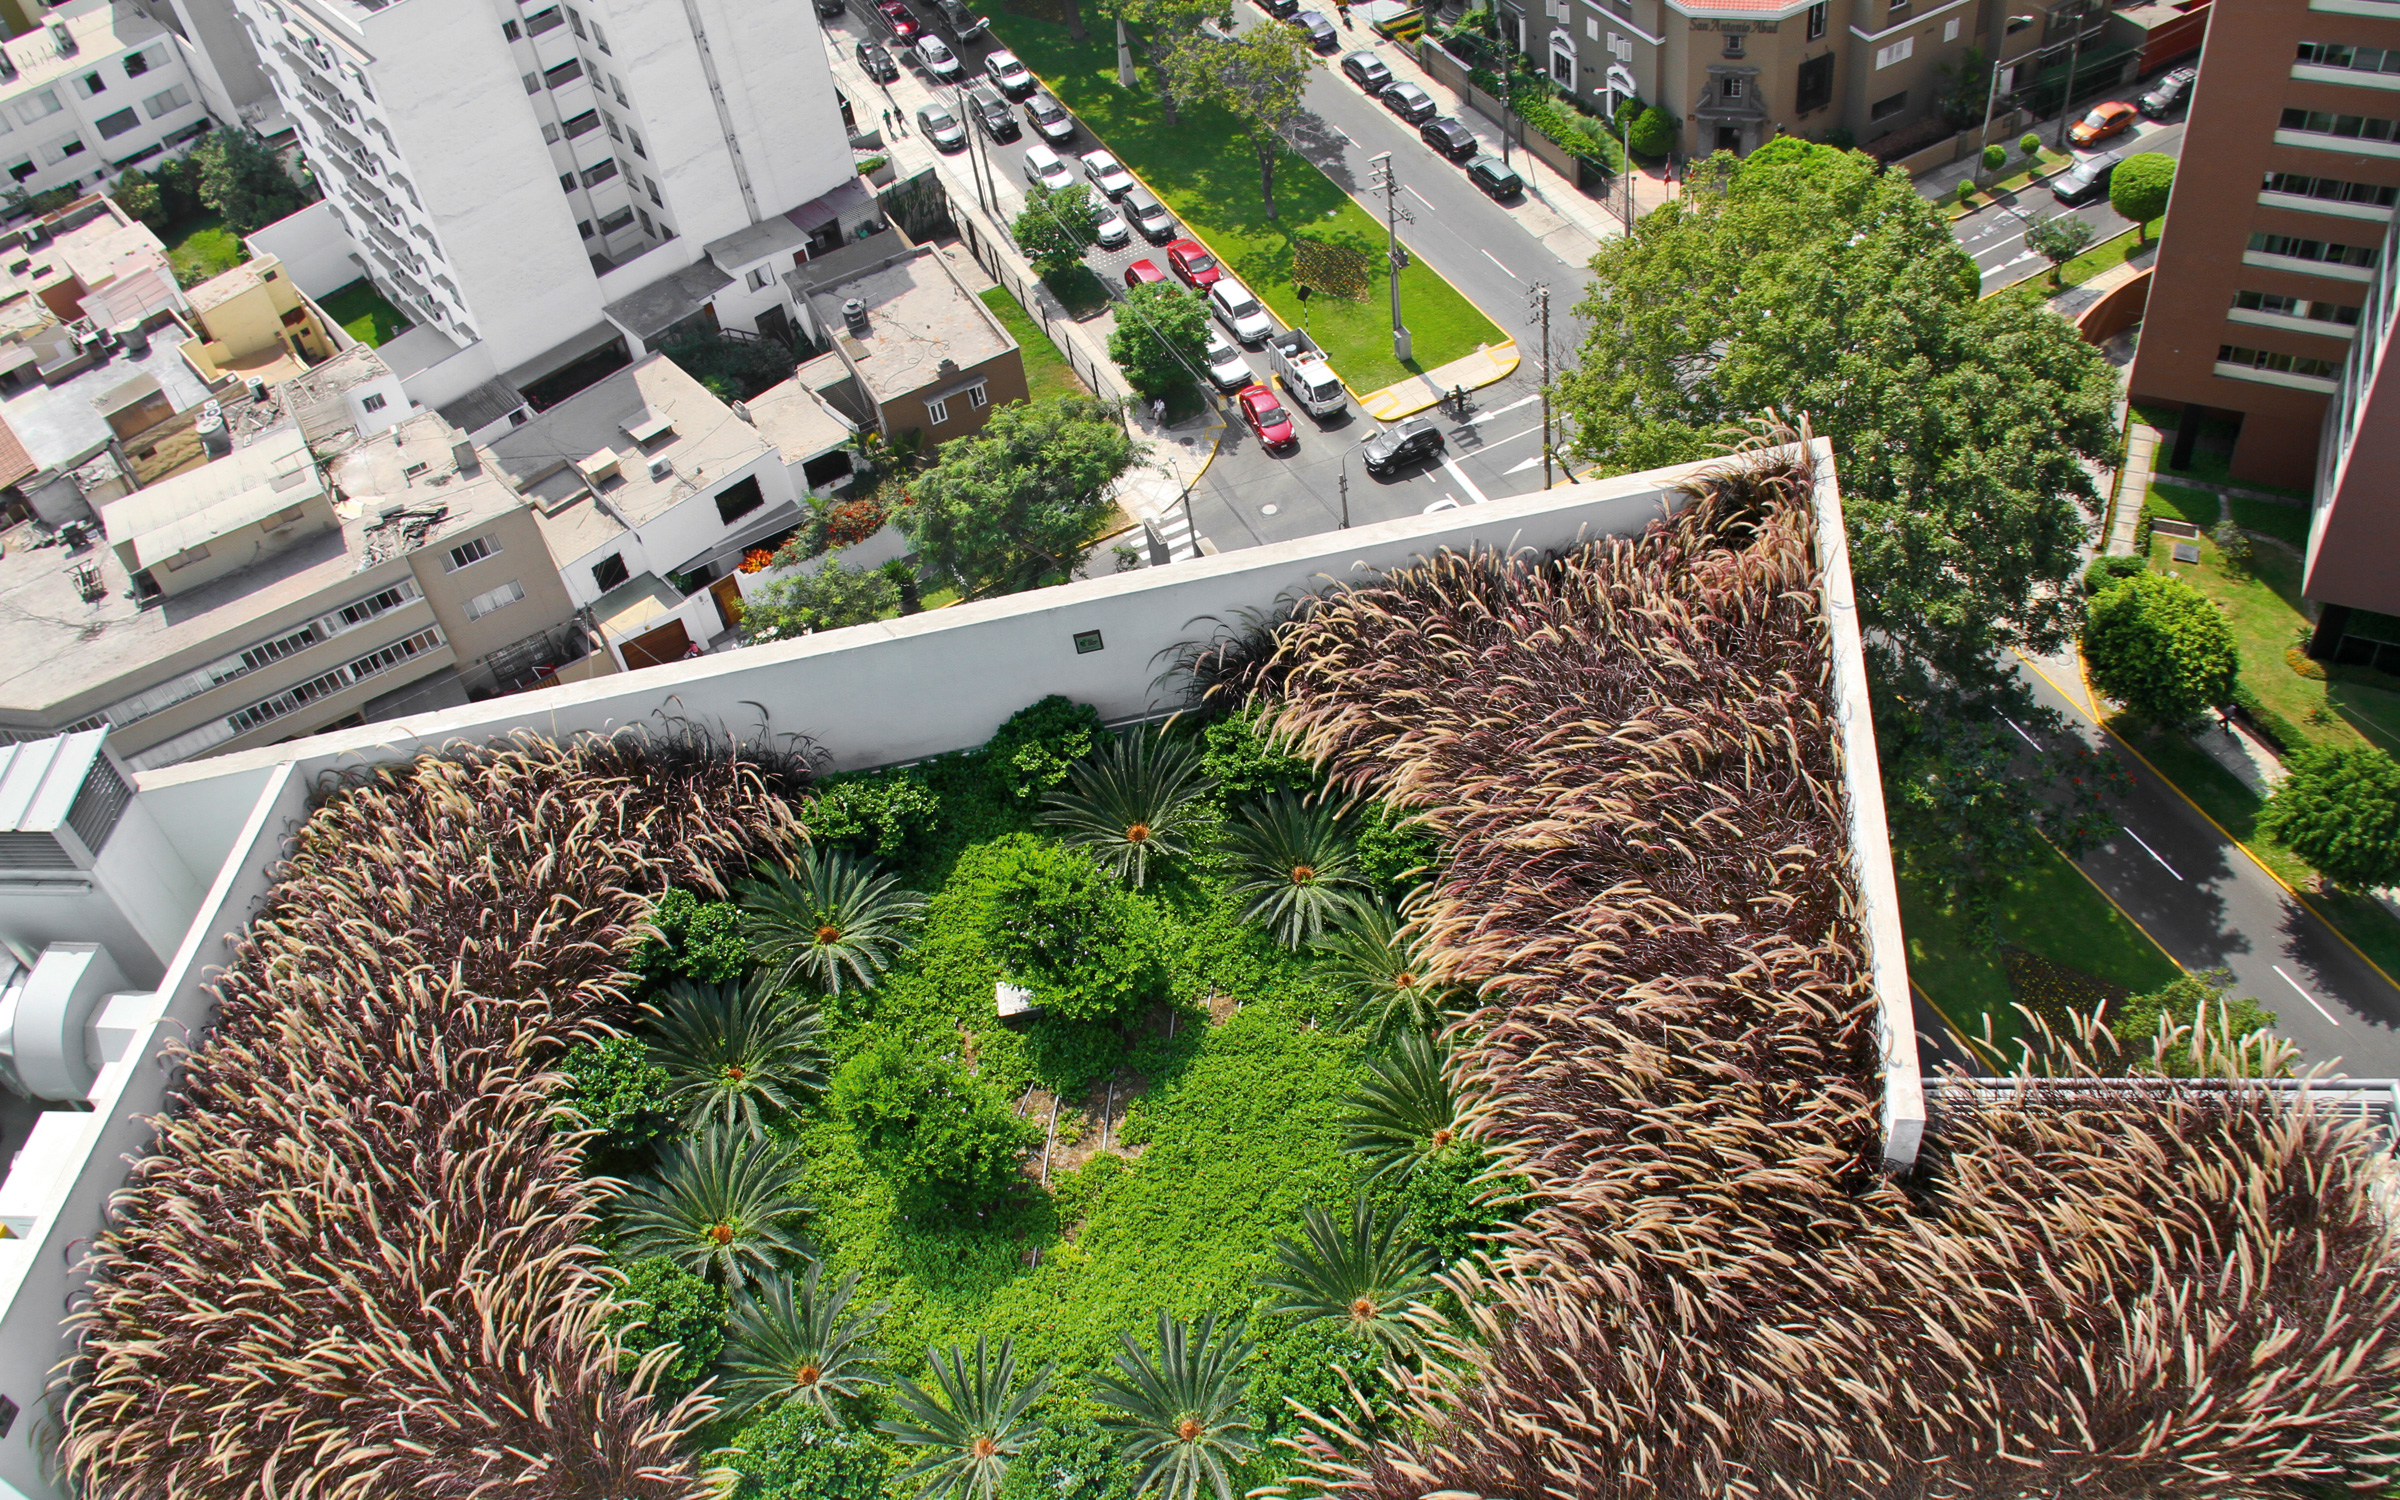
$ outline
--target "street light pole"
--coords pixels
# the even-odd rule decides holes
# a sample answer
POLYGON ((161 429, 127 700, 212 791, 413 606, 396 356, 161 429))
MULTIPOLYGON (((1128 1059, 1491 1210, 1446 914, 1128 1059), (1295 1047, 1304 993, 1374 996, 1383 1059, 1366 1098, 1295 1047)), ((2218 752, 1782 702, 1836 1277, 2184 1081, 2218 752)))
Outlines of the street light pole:
POLYGON ((2067 145, 2067 136, 2072 117, 2073 89, 2079 62, 2080 48, 2088 18, 2088 7, 2079 3, 2075 20, 2076 32, 2071 44, 2069 69, 2061 102, 2058 133, 2055 146, 2063 151, 2067 145))
POLYGON ((1987 92, 1987 106, 1978 142, 1978 163, 1984 149, 1988 146, 1989 127, 1996 107, 1997 85, 2003 62, 1995 58, 1992 68, 1990 86, 1987 92))
POLYGON ((1550 390, 1552 376, 1549 346, 1550 318, 1550 290, 1547 284, 1537 282, 1529 289, 1534 311, 1538 314, 1541 330, 1541 423, 1540 442, 1544 490, 1551 488, 1551 469, 1553 453, 1550 390))
POLYGON ((1406 253, 1397 242, 1397 224, 1403 217, 1413 223, 1413 214, 1398 202, 1399 186, 1391 152, 1384 152, 1369 159, 1373 185, 1383 190, 1387 203, 1387 261, 1389 272, 1394 357, 1404 365, 1411 360, 1411 336, 1403 321, 1401 302, 1400 273, 1407 263, 1406 253))
POLYGON ((982 143, 966 102, 966 87, 963 80, 955 86, 959 120, 970 141, 970 171, 976 182, 980 202, 984 204, 986 211, 997 219, 998 209, 996 190, 989 190, 989 163, 983 156, 982 143))

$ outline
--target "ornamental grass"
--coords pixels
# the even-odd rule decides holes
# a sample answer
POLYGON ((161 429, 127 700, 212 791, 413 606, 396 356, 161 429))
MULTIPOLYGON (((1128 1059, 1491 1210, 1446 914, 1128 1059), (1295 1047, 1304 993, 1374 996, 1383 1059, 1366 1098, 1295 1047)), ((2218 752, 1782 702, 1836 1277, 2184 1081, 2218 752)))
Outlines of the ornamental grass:
MULTIPOLYGON (((2383 1158, 2359 1130, 2306 1103, 2164 1079, 2078 1090, 2028 1079, 2022 1098, 1944 1116, 1907 1182, 1881 1171, 1875 1001, 1862 946, 1806 463, 1755 453, 1718 469, 1677 517, 1557 555, 1450 553, 1300 601, 1278 625, 1230 630, 1182 660, 1205 697, 1259 703, 1346 792, 1378 795, 1420 814, 1444 842, 1438 877, 1411 909, 1434 977, 1473 991, 1481 1006, 1447 1031, 1467 1129, 1533 1200, 1523 1219, 1446 1277, 1463 1323, 1418 1310, 1430 1359, 1386 1374, 1402 1420, 1327 1412, 1302 1452, 1310 1488, 1382 1500, 1445 1494, 1551 1500, 1797 1497, 2243 1496, 2291 1493, 2299 1482, 2363 1484, 2392 1462, 2400 1355, 2389 1326, 2399 1300, 2383 1158)), ((2046 1054, 2071 1074, 2118 1055, 2093 1032, 2054 1039, 2046 1054)))
POLYGON ((562 747, 528 735, 363 772, 335 787, 307 821, 225 973, 215 1026, 173 1061, 180 1072, 153 1147, 113 1206, 63 1384, 65 1470, 90 1496, 352 1496, 699 1497, 709 1492, 677 1441, 712 1409, 705 1397, 668 1407, 644 1393, 668 1347, 623 1381, 601 1327, 613 1284, 591 1242, 607 1185, 578 1175, 582 1135, 558 1126, 554 1061, 568 1044, 605 1035, 622 1016, 647 905, 669 883, 717 891, 718 873, 795 843, 786 770, 686 735, 626 733, 562 747))

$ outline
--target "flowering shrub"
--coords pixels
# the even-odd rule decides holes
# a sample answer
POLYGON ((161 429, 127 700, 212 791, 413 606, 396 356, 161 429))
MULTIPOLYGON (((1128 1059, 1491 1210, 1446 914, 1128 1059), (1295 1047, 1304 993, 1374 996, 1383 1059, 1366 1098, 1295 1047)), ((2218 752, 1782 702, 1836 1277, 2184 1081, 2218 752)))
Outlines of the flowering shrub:
POLYGON ((765 570, 773 565, 776 554, 773 550, 764 548, 754 548, 746 552, 740 565, 740 572, 754 574, 765 570))
POLYGON ((883 526, 887 518, 887 512, 879 497, 871 495, 842 503, 831 508, 826 514, 826 538, 828 549, 852 546, 864 541, 883 526))

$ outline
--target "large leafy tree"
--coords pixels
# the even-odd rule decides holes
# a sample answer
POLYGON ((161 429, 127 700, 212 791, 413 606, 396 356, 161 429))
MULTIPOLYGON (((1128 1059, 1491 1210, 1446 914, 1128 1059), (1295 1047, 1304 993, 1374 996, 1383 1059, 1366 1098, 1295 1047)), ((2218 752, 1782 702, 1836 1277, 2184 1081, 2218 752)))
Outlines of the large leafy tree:
POLYGON ((235 235, 246 235, 304 207, 313 195, 286 172, 281 157, 248 128, 216 131, 191 153, 199 165, 199 196, 206 205, 221 215, 235 235))
POLYGON ((2356 746, 2306 748, 2289 757, 2287 781, 2271 796, 2259 819, 2259 829, 2281 840, 2336 885, 2366 890, 2400 881, 2400 764, 2378 748, 2356 746))
POLYGON ((898 524, 935 571, 956 577, 972 595, 985 596, 1066 581, 1114 511, 1109 488, 1134 462, 1136 448, 1118 413, 1107 403, 1087 397, 1069 396, 996 408, 982 433, 945 444, 940 459, 917 480, 915 502, 899 511, 898 524))
POLYGON ((2178 577, 2147 571, 2121 580, 2091 599, 2082 648, 2095 687, 2153 723, 2165 727, 2178 726, 2231 696, 2239 660, 2230 624, 2219 606, 2178 577))
POLYGON ((2176 169, 2176 158, 2160 152, 2144 152, 2128 157, 2110 174, 2109 199, 2113 210, 2134 222, 2140 240, 2146 244, 2147 224, 2167 211, 2176 169))
POLYGON ((2071 639, 2080 609, 2069 583, 2100 500, 2088 465, 2116 458, 2115 374, 2063 319, 2019 297, 1980 298, 1979 276, 1938 213, 1906 181, 1860 154, 1794 141, 1772 143, 1739 164, 1720 158, 1696 168, 1686 197, 1649 215, 1595 258, 1596 281, 1577 309, 1587 328, 1578 367, 1559 382, 1577 454, 1613 473, 1702 458, 1719 449, 1741 421, 1770 408, 1805 417, 1834 450, 1869 648, 1883 663, 1910 658, 1949 673, 1983 674, 2006 647, 2051 650, 2071 639))
POLYGON ((901 592, 897 581, 881 570, 849 567, 836 558, 828 558, 816 572, 792 574, 768 583, 741 605, 740 624, 747 643, 760 643, 894 617, 901 612, 901 592))
POLYGON ((1257 160, 1266 215, 1275 219, 1274 172, 1284 133, 1301 112, 1310 66, 1290 28, 1271 22, 1225 38, 1205 38, 1177 49, 1167 68, 1179 93, 1220 104, 1235 117, 1257 160))
POLYGON ((1214 1313, 1190 1327, 1161 1313, 1156 1354, 1144 1350, 1125 1334, 1113 1370, 1093 1374, 1093 1393, 1110 1411, 1101 1418, 1102 1427, 1118 1436, 1125 1456, 1143 1467, 1136 1494, 1158 1489, 1165 1500, 1195 1500, 1204 1482, 1220 1500, 1231 1500, 1230 1473, 1257 1451, 1243 1398, 1248 1384, 1243 1368, 1255 1350, 1238 1320, 1219 1334, 1214 1313))
POLYGON ((1109 355, 1137 391, 1153 397, 1192 381, 1206 350, 1209 327, 1207 310, 1199 295, 1175 281, 1144 283, 1128 290, 1120 302, 1108 346, 1109 355))
POLYGON ((1099 215, 1087 187, 1079 182, 1059 190, 1038 182, 1027 189, 1024 207, 1011 228, 1018 246, 1046 277, 1057 276, 1079 265, 1087 248, 1096 242, 1099 215))

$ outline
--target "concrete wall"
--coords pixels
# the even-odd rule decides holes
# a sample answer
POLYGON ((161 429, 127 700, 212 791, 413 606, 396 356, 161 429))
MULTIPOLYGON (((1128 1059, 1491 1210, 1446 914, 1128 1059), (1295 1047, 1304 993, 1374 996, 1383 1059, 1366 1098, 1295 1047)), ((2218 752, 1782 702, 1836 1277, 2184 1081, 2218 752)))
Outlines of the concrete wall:
POLYGON ((292 283, 311 298, 321 298, 364 275, 356 256, 359 250, 329 202, 322 199, 245 237, 245 243, 254 258, 272 256, 280 260, 292 283))
POLYGON ((466 530, 409 554, 410 566, 461 666, 470 664, 489 653, 564 622, 576 609, 529 507, 520 506, 478 527, 466 530), (526 597, 478 618, 469 618, 464 609, 469 600, 513 580, 522 584, 526 597), (445 572, 449 550, 474 538, 490 538, 499 551, 464 568, 445 572))

